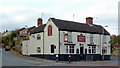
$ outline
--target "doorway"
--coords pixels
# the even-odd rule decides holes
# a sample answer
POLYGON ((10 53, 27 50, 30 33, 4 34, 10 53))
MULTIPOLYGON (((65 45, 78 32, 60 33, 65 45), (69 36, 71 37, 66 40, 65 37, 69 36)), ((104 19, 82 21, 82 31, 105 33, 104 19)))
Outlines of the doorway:
POLYGON ((83 54, 84 50, 83 52, 84 48, 85 47, 80 47, 80 60, 84 60, 84 54, 83 56, 84 52, 83 54))
POLYGON ((84 48, 82 47, 80 47, 80 54, 83 55, 83 52, 84 48))

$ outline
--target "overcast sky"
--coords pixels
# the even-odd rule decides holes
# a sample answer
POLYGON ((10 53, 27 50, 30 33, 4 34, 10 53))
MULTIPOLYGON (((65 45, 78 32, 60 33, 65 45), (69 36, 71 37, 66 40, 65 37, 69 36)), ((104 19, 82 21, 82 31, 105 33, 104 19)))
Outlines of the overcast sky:
POLYGON ((32 26, 37 25, 37 19, 42 16, 43 20, 44 18, 44 23, 46 23, 49 18, 52 17, 60 19, 73 21, 73 13, 74 15, 74 21, 84 23, 86 22, 85 18, 88 17, 93 17, 94 24, 96 24, 104 26, 108 25, 108 27, 104 27, 110 32, 111 36, 113 34, 118 34, 118 1, 120 0, 0 0, 0 26, 2 23, 2 30, 0 27, 0 32, 2 32, 7 29, 10 30, 18 29, 19 28, 25 27, 26 24, 28 27, 32 26), (43 16, 42 14, 43 12, 43 16))

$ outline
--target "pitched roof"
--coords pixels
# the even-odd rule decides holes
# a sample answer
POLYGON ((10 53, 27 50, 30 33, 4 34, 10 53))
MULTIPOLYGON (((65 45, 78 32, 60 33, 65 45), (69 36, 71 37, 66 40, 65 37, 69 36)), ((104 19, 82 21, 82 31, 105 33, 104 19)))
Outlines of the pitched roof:
POLYGON ((27 28, 22 28, 17 31, 21 31, 27 28))
POLYGON ((44 28, 46 24, 41 24, 41 25, 37 27, 32 31, 29 33, 31 34, 40 33, 38 32, 43 32, 44 30, 44 28))
POLYGON ((104 34, 106 35, 110 35, 109 32, 104 29, 101 25, 97 25, 93 24, 92 25, 84 23, 82 23, 71 21, 62 20, 53 18, 50 19, 54 22, 52 23, 56 23, 55 24, 59 29, 60 30, 74 31, 81 32, 89 33, 98 34, 103 34, 103 28, 104 30, 104 34))
POLYGON ((33 29, 37 27, 34 26, 29 28, 28 27, 28 32, 29 32, 33 29))

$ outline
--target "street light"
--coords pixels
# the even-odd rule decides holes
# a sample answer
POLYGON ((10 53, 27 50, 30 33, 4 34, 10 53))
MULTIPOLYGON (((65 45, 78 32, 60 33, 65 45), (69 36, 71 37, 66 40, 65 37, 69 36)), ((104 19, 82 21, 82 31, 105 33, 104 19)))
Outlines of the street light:
POLYGON ((103 39, 102 50, 102 60, 104 60, 104 27, 108 27, 108 25, 104 26, 103 27, 103 39))

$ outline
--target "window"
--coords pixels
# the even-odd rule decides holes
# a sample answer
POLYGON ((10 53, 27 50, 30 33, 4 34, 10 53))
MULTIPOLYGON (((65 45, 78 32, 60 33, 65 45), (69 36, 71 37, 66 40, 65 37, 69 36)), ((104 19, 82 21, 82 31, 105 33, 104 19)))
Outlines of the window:
POLYGON ((72 42, 72 32, 68 32, 68 42, 72 42))
POLYGON ((54 45, 51 45, 51 53, 54 53, 54 45))
POLYGON ((33 38, 36 38, 34 37, 36 36, 32 35, 33 38))
POLYGON ((37 47, 37 52, 40 53, 41 52, 41 48, 39 47, 37 47))
POLYGON ((107 36, 103 35, 103 42, 105 45, 106 41, 106 37, 107 36))
POLYGON ((96 53, 96 46, 89 46, 89 53, 92 54, 96 53))
MULTIPOLYGON (((12 43, 15 45, 15 42, 12 43)), ((22 46, 23 46, 22 42, 21 45, 22 46)))
POLYGON ((68 53, 74 53, 74 46, 70 46, 70 51, 69 49, 70 52, 68 53))
POLYGON ((89 53, 91 53, 91 47, 89 47, 89 53))
POLYGON ((66 53, 68 53, 68 46, 66 46, 66 53))
POLYGON ((48 27, 48 36, 51 36, 52 34, 52 26, 50 24, 48 27))
POLYGON ((85 54, 87 54, 87 49, 85 49, 85 54))
POLYGON ((91 49, 89 49, 89 53, 91 53, 91 49))
POLYGON ((66 46, 66 53, 74 53, 74 46, 73 45, 70 45, 66 46))
POLYGON ((42 39, 40 38, 40 34, 37 35, 37 40, 38 40, 42 39))
POLYGON ((64 37, 64 42, 68 42, 68 34, 65 34, 64 37))
POLYGON ((90 34, 90 43, 93 43, 93 34, 90 34))
POLYGON ((76 51, 76 54, 79 54, 79 49, 77 47, 76 51))
POLYGON ((96 46, 92 46, 92 53, 96 53, 96 46))

